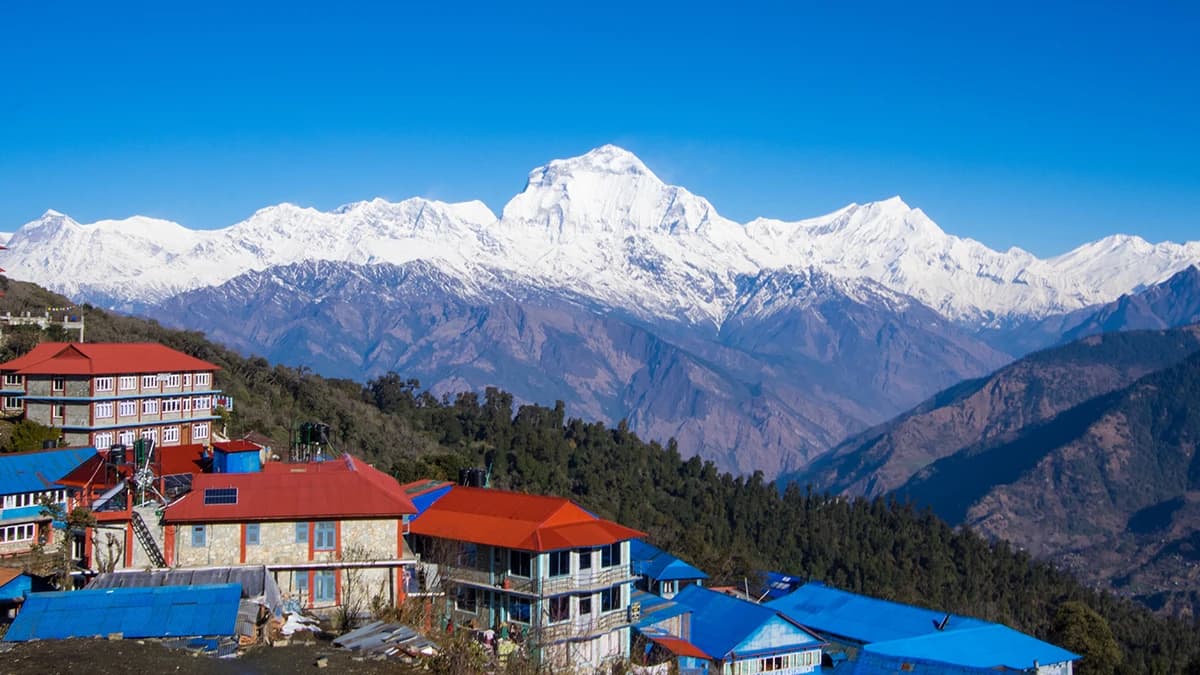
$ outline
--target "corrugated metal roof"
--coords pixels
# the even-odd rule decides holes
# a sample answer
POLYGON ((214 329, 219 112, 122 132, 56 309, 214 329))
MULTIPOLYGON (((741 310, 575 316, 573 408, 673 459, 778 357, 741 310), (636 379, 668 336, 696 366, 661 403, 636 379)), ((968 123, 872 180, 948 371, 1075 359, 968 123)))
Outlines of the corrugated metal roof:
POLYGON ((596 517, 569 500, 557 497, 524 494, 493 489, 455 486, 412 521, 410 529, 412 533, 448 539, 529 551, 547 551, 586 546, 599 546, 643 536, 642 532, 596 517))
POLYGON ((636 603, 640 609, 639 619, 636 625, 640 628, 648 628, 664 621, 692 611, 690 608, 659 596, 639 589, 634 589, 631 595, 630 602, 631 606, 636 603))
POLYGON ((11 372, 24 375, 94 375, 202 371, 213 371, 221 369, 213 364, 172 349, 157 343, 41 343, 28 353, 15 359, 0 364, 0 371, 11 372))
POLYGON ((343 518, 397 518, 417 511, 393 477, 391 477, 348 454, 333 460, 298 464, 268 462, 260 473, 199 474, 194 477, 192 491, 168 507, 162 516, 165 523, 251 522, 277 520, 327 520, 343 518), (237 489, 236 502, 205 504, 204 493, 205 489, 232 489, 237 489))
POLYGON ((274 609, 282 604, 281 593, 273 577, 265 566, 249 566, 183 568, 164 570, 124 570, 99 574, 87 585, 87 589, 160 587, 238 584, 244 599, 260 599, 269 608, 274 609))
MULTIPOLYGON (((777 617, 784 618, 773 608, 744 600, 694 585, 684 589, 672 598, 675 602, 692 610, 690 642, 715 658, 727 658, 731 652, 768 622, 777 617)), ((779 645, 779 648, 821 645, 820 638, 801 627, 796 625, 797 639, 793 642, 779 645)))
POLYGON ((95 448, 72 448, 20 453, 0 454, 0 494, 12 494, 41 491, 49 489, 61 478, 96 454, 95 448))
MULTIPOLYGON (((785 597, 765 603, 794 621, 822 633, 861 643, 872 643, 913 637, 938 632, 936 625, 945 618, 946 613, 856 594, 830 587, 818 582, 809 582, 785 597)), ((987 625, 988 622, 969 617, 951 616, 945 627, 946 632, 987 625)))
POLYGON ((760 571, 758 575, 758 586, 755 590, 756 596, 763 596, 770 600, 778 599, 787 595, 801 586, 805 583, 804 578, 772 571, 760 571))
POLYGON ((631 540, 630 553, 634 574, 648 577, 656 581, 684 580, 695 579, 707 579, 708 575, 690 564, 640 539, 631 540))
POLYGON ((119 632, 126 638, 152 638, 198 636, 225 636, 234 634, 241 596, 241 587, 237 584, 135 588, 114 588, 30 594, 4 638, 8 641, 103 636, 119 632))
POLYGON ((992 624, 934 633, 912 638, 870 644, 864 647, 864 652, 898 658, 919 659, 983 670, 1002 668, 1021 670, 1032 668, 1035 662, 1045 666, 1080 659, 1080 656, 1000 624, 992 624))

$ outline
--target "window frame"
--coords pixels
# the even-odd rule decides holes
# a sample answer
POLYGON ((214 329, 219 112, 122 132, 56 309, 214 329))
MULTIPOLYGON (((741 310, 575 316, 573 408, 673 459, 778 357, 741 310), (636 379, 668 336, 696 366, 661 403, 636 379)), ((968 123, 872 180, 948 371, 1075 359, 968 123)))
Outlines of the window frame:
POLYGON ((547 598, 547 615, 549 623, 554 624, 565 622, 571 620, 571 608, 570 595, 560 595, 547 598), (558 610, 556 613, 556 604, 558 610))
POLYGON ((294 543, 307 545, 309 541, 309 522, 295 522, 295 528, 294 543))
POLYGON ((124 375, 118 377, 118 391, 137 391, 137 376, 133 375, 124 375))
POLYGON ((132 417, 137 416, 138 412, 137 400, 123 400, 118 402, 118 417, 132 417))
POLYGON ((259 523, 247 523, 245 526, 245 542, 246 546, 259 546, 261 543, 261 528, 259 523))
POLYGON ((533 568, 532 561, 533 555, 529 552, 516 549, 509 549, 508 574, 511 576, 527 579, 532 578, 532 572, 533 568), (523 565, 514 564, 520 561, 523 555, 524 563, 523 565), (524 575, 520 572, 523 567, 524 575))
POLYGON ((335 551, 337 547, 337 530, 336 521, 319 521, 314 523, 313 532, 313 551, 335 551))
POLYGON ((191 529, 191 547, 196 548, 207 548, 207 526, 202 524, 200 525, 193 525, 191 529))
POLYGON ((101 418, 108 419, 114 417, 115 407, 112 401, 107 401, 103 402, 96 402, 94 410, 94 414, 96 418, 101 418))
POLYGON ((144 415, 148 415, 159 414, 160 406, 159 399, 155 398, 142 399, 141 412, 144 415))
POLYGON ((9 373, 4 375, 4 384, 6 387, 15 386, 20 386, 23 384, 22 380, 22 376, 18 374, 13 374, 9 373))
POLYGON ((162 428, 161 440, 163 444, 179 444, 181 436, 179 427, 175 426, 166 426, 162 428))
POLYGON ((199 422, 192 425, 192 440, 194 441, 198 439, 208 439, 210 433, 209 422, 199 422))
POLYGON ((141 380, 141 387, 143 390, 148 389, 158 389, 159 387, 158 375, 142 375, 141 380))
POLYGON ((58 376, 51 377, 51 392, 65 392, 66 378, 58 376))
POLYGON ((571 549, 549 552, 548 559, 547 574, 548 578, 558 578, 571 575, 571 549))
POLYGON ((316 570, 314 574, 312 598, 314 602, 336 602, 337 598, 337 578, 334 570, 316 570))
POLYGON ((103 376, 94 378, 94 389, 98 392, 110 392, 114 390, 114 378, 111 376, 103 376))

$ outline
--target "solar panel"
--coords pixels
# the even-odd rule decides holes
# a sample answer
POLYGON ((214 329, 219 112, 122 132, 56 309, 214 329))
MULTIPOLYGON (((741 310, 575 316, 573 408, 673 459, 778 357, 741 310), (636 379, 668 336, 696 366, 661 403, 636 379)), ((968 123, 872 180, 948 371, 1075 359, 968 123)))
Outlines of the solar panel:
POLYGON ((237 504, 237 488, 209 488, 204 490, 204 505, 237 504))

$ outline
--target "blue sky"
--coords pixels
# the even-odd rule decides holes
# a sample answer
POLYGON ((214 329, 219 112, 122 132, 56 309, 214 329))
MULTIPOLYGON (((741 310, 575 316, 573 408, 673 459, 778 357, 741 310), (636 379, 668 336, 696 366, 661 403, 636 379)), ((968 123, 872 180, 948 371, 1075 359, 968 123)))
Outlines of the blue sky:
POLYGON ((325 209, 359 199, 421 195, 447 200, 482 199, 497 211, 522 187, 530 168, 612 141, 637 153, 663 178, 709 198, 724 215, 743 221, 759 215, 795 219, 898 193, 947 229, 1002 249, 1016 244, 1044 256, 1117 231, 1156 240, 1200 239, 1200 39, 1200 3, 1147 3, 1137 10, 1100 3, 900 3, 658 4, 645 2, 465 4, 275 3, 5 3, 0 6, 0 229, 12 230, 51 207, 84 221, 142 213, 205 228, 226 226, 269 204, 288 201, 325 209))

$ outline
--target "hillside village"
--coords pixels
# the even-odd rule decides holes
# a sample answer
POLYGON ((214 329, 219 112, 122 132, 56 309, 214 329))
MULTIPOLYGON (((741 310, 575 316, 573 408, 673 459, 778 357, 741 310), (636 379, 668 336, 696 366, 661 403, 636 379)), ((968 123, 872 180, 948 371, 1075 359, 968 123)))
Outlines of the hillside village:
POLYGON ((353 453, 335 450, 322 423, 304 423, 285 448, 260 435, 226 438, 221 420, 237 403, 216 386, 218 366, 155 343, 40 343, 23 356, 0 364, 4 412, 61 430, 61 441, 38 451, 0 455, 1 551, 6 567, 0 592, 8 612, 7 643, 87 637, 162 641, 223 657, 318 632, 336 635, 333 645, 368 655, 420 663, 468 637, 482 669, 496 670, 519 662, 549 672, 597 672, 624 668, 647 673, 980 673, 1002 671, 1070 674, 1080 656, 1002 625, 877 599, 768 571, 738 587, 711 587, 707 573, 655 546, 646 533, 598 516, 567 499, 493 488, 486 469, 463 470, 457 482, 425 478, 403 484, 353 453))

